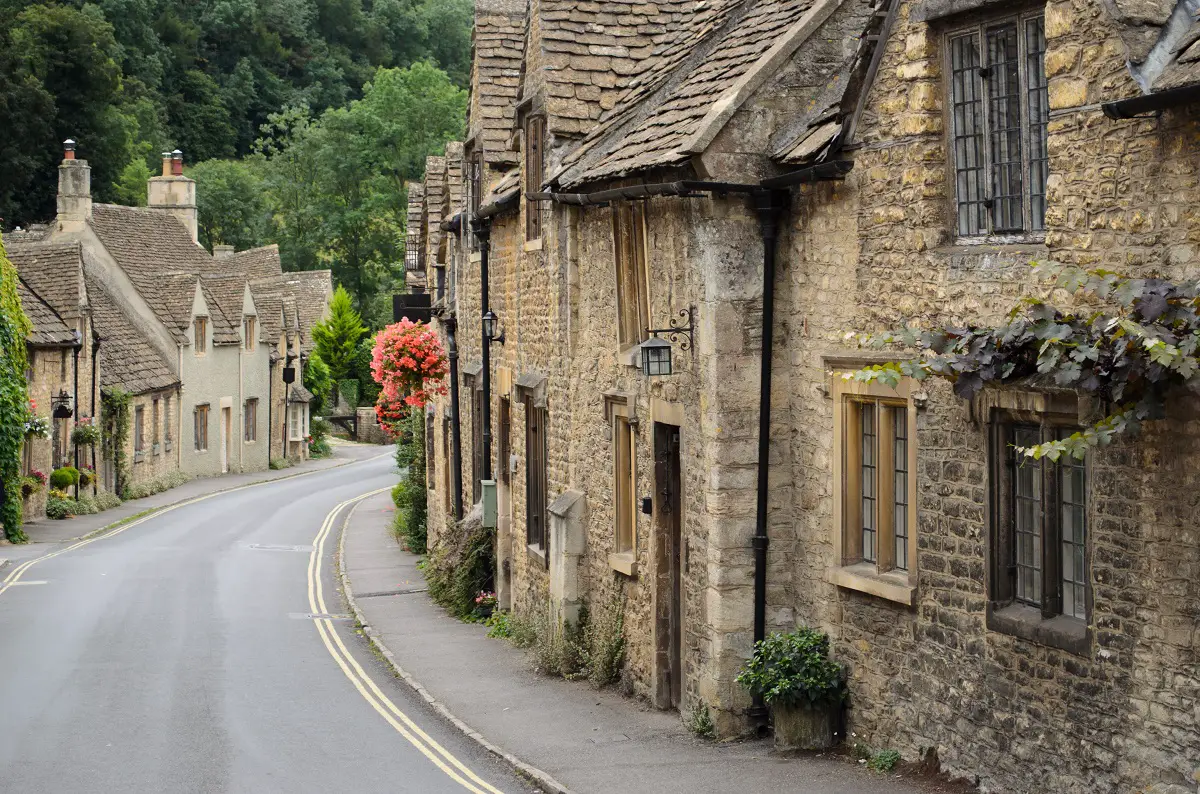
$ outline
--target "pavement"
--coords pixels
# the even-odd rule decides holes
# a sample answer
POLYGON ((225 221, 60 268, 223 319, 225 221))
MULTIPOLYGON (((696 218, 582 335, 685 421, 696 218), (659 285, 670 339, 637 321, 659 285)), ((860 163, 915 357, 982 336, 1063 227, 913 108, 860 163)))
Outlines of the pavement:
POLYGON ((58 544, 68 544, 101 529, 149 510, 206 495, 257 483, 286 479, 310 472, 323 471, 368 458, 392 453, 393 447, 350 443, 332 439, 333 457, 305 461, 287 469, 232 474, 194 479, 180 486, 145 498, 126 501, 118 507, 97 514, 78 516, 63 520, 42 519, 24 523, 24 529, 30 542, 22 544, 10 544, 0 536, 0 568, 42 555, 58 544))
POLYGON ((895 774, 877 775, 839 755, 784 757, 773 753, 769 740, 719 743, 698 739, 686 730, 678 714, 650 709, 611 690, 597 691, 584 682, 572 682, 534 674, 527 654, 504 640, 488 638, 485 625, 462 623, 450 617, 428 597, 418 557, 402 550, 389 529, 394 509, 387 492, 360 502, 344 526, 340 564, 352 608, 382 655, 392 663, 398 675, 460 729, 492 753, 519 764, 546 791, 582 794, 618 792, 693 793, 698 792, 785 792, 835 794, 866 792, 917 794, 931 789, 895 774))
MULTIPOLYGON (((0 572, 0 786, 0 790, 33 794, 85 792, 368 792, 518 794, 531 790, 512 770, 444 720, 381 663, 338 601, 333 542, 328 539, 337 514, 363 494, 392 486, 399 476, 389 454, 373 447, 359 461, 214 495, 211 490, 237 485, 235 478, 187 485, 162 497, 173 503, 190 494, 194 499, 74 544, 36 543, 43 554, 0 572)), ((139 511, 154 503, 151 498, 137 503, 139 511)), ((86 521, 66 522, 84 530, 86 521)))

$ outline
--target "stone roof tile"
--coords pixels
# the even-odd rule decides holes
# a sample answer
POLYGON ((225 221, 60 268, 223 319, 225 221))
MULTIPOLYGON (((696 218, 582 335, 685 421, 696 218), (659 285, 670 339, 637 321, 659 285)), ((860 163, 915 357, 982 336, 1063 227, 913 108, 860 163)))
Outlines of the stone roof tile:
POLYGON ((74 329, 68 327, 58 312, 29 287, 23 278, 18 278, 17 291, 23 312, 31 322, 32 328, 26 339, 29 344, 35 346, 53 346, 72 345, 75 341, 74 329))
POLYGON ((231 259, 241 273, 251 280, 270 277, 279 275, 283 272, 277 243, 235 253, 231 259))
POLYGON ((101 337, 99 378, 102 388, 118 388, 136 394, 178 385, 179 380, 163 357, 139 329, 138 324, 130 319, 113 301, 98 282, 89 277, 86 281, 92 310, 94 327, 101 337))
POLYGON ((84 287, 81 248, 79 242, 61 243, 31 242, 18 242, 7 247, 7 253, 22 279, 61 316, 69 319, 77 317, 87 301, 84 287))

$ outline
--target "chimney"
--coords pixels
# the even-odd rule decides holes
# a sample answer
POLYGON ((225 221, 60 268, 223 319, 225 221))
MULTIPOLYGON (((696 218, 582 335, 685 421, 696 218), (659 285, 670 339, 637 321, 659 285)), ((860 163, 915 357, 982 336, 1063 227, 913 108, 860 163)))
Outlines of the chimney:
POLYGON ((67 139, 64 143, 64 156, 59 168, 59 183, 57 201, 57 219, 60 231, 80 231, 92 216, 92 201, 90 189, 90 168, 86 160, 76 160, 76 142, 72 139, 67 139))
POLYGON ((236 250, 234 245, 213 245, 213 257, 216 259, 226 259, 234 256, 236 250))
POLYGON ((198 238, 198 232, 196 198, 196 184, 194 180, 183 176, 183 153, 177 148, 174 152, 163 152, 163 175, 151 178, 148 183, 148 206, 177 218, 185 225, 194 243, 198 238))

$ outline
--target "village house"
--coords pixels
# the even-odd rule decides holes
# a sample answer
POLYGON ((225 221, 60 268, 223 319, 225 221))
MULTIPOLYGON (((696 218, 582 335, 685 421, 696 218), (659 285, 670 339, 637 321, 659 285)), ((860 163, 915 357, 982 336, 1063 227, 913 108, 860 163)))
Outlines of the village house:
POLYGON ((628 685, 659 708, 712 709, 721 735, 742 734, 764 717, 733 679, 757 636, 806 624, 826 630, 849 673, 848 727, 865 743, 926 759, 991 791, 1132 791, 1155 783, 1191 785, 1199 754, 1195 467, 1188 461, 1200 443, 1194 410, 1176 405, 1141 434, 1072 462, 1034 464, 1054 489, 1028 491, 1016 481, 1011 446, 1091 423, 1096 409, 1074 392, 993 388, 966 403, 941 382, 869 388, 840 377, 880 358, 846 344, 847 332, 884 330, 904 324, 999 323, 1020 299, 1043 291, 1028 262, 1047 259, 1141 275, 1196 278, 1197 95, 1200 29, 1190 2, 998 3, 981 0, 766 0, 644 5, 534 1, 526 7, 479 2, 461 204, 444 205, 449 165, 432 159, 420 199, 429 284, 444 284, 439 325, 454 354, 450 394, 431 408, 430 539, 439 544, 493 480, 497 491, 497 588, 501 603, 521 613, 547 609, 562 619, 623 604, 628 685))
MULTIPOLYGON (((324 317, 331 291, 329 271, 284 275, 275 246, 239 253, 221 249, 215 258, 198 245, 194 180, 183 176, 181 152, 164 154, 162 174, 148 181, 148 207, 138 208, 92 203, 88 162, 75 157, 75 143, 69 140, 59 172, 58 218, 51 226, 22 233, 12 250, 21 277, 32 285, 76 272, 81 303, 94 318, 100 365, 93 392, 128 394, 129 427, 123 472, 112 459, 100 462, 101 481, 108 490, 120 491, 177 470, 193 477, 266 469, 272 457, 306 458, 311 395, 302 387, 302 362, 311 348, 311 327, 324 317), (51 257, 68 249, 73 252, 74 272, 51 257)), ((91 375, 88 344, 81 345, 82 379, 91 375)), ((68 313, 55 307, 66 320, 81 315, 79 307, 68 313)), ((74 422, 65 419, 62 432, 69 434, 74 422)))

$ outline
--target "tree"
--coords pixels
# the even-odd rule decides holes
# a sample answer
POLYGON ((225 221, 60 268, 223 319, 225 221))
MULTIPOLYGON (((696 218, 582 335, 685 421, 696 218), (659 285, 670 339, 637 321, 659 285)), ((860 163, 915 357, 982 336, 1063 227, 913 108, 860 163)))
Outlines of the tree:
POLYGON ((310 408, 311 413, 316 414, 322 411, 330 397, 333 384, 329 368, 316 351, 310 354, 304 367, 303 378, 304 387, 314 395, 315 399, 310 408))
POLYGON ((217 244, 232 245, 241 250, 257 247, 264 244, 268 237, 270 219, 264 194, 264 184, 260 174, 261 164, 257 159, 239 160, 210 160, 199 163, 187 170, 187 175, 197 181, 197 206, 200 243, 210 250, 217 244))
POLYGON ((335 292, 330 305, 330 316, 324 321, 314 326, 312 332, 317 354, 328 366, 330 377, 335 382, 352 376, 355 354, 359 342, 367 332, 359 314, 353 307, 350 296, 344 287, 339 286, 335 292))

